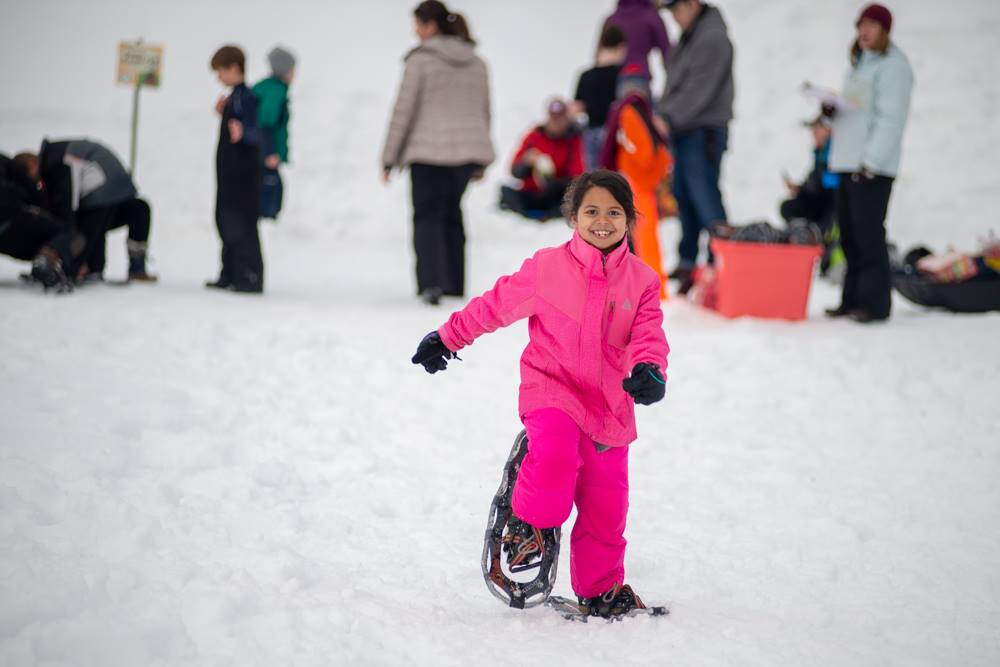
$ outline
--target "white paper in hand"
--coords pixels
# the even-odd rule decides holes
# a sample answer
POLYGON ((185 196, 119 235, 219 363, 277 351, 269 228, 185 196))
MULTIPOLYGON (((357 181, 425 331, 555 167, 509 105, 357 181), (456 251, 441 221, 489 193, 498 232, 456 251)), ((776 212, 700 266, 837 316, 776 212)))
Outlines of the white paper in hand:
POLYGON ((838 111, 849 111, 858 110, 858 106, 841 95, 833 89, 815 85, 808 81, 803 84, 802 89, 803 93, 807 96, 817 99, 822 105, 835 107, 838 111))

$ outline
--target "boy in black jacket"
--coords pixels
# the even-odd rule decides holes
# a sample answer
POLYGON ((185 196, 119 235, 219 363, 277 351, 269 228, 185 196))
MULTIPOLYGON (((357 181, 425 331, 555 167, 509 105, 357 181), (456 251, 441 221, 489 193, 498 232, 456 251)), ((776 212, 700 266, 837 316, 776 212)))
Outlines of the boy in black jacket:
POLYGON ((221 83, 232 88, 230 94, 219 99, 215 108, 222 117, 216 159, 217 181, 216 220, 222 243, 222 266, 217 281, 206 283, 207 287, 233 290, 238 292, 259 293, 263 292, 263 263, 258 232, 260 189, 258 134, 256 123, 256 99, 244 82, 245 55, 237 46, 223 46, 212 56, 211 65, 221 83))

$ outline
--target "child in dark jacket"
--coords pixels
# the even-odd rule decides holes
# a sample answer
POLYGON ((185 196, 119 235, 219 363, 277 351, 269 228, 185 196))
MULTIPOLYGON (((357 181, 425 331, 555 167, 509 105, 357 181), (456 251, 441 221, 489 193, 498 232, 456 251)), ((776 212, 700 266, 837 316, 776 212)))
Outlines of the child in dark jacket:
POLYGON ((278 165, 288 162, 289 87, 294 78, 296 63, 293 54, 280 47, 276 47, 267 56, 273 74, 259 82, 252 88, 257 100, 258 107, 257 118, 262 158, 261 217, 275 220, 282 207, 283 187, 278 165))
POLYGON ((595 66, 582 73, 578 81, 575 96, 577 109, 586 113, 587 124, 583 131, 583 137, 585 168, 590 170, 599 167, 601 149, 604 143, 604 128, 610 107, 616 101, 618 79, 626 53, 627 47, 626 37, 622 29, 615 25, 607 25, 603 30, 599 41, 595 66))
POLYGON ((263 291, 263 264, 258 231, 260 195, 260 159, 259 155, 256 99, 244 82, 245 55, 237 46, 223 46, 212 56, 211 65, 221 83, 232 88, 230 94, 219 99, 215 108, 221 116, 220 134, 216 157, 217 184, 216 221, 222 244, 222 265, 219 277, 216 281, 207 283, 207 287, 233 290, 238 292, 259 293, 263 291))
POLYGON ((780 212, 786 223, 798 219, 804 219, 816 224, 822 230, 824 241, 824 253, 821 263, 821 275, 827 275, 830 269, 843 261, 843 254, 837 242, 839 235, 835 218, 835 195, 839 185, 840 175, 830 171, 828 167, 828 158, 832 134, 828 119, 822 115, 807 123, 813 137, 814 167, 802 183, 795 183, 786 175, 783 179, 791 197, 781 203, 780 212))

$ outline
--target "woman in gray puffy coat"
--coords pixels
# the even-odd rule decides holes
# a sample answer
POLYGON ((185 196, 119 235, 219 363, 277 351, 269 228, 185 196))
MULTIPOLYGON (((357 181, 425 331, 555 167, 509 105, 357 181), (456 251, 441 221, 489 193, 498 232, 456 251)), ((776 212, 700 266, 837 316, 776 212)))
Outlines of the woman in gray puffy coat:
POLYGON ((425 0, 415 8, 416 33, 421 43, 406 55, 404 75, 392 114, 382 155, 383 177, 387 182, 392 169, 410 167, 418 293, 426 303, 437 305, 442 295, 462 296, 464 292, 464 234, 461 200, 469 181, 480 176, 495 157, 490 135, 491 118, 488 73, 484 62, 476 53, 464 19, 436 0, 425 0))

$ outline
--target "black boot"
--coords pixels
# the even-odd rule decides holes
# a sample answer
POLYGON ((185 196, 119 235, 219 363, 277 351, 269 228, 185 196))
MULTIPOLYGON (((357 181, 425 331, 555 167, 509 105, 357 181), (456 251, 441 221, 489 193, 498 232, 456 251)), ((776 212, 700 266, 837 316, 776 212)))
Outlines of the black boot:
POLYGON ((424 289, 420 294, 421 300, 426 304, 435 306, 439 305, 444 291, 438 287, 430 287, 424 289))
POLYGON ((46 290, 53 289, 58 293, 72 292, 72 284, 65 272, 57 253, 45 246, 33 260, 30 275, 31 279, 41 283, 46 290))
POLYGON ((853 310, 842 305, 841 305, 836 308, 831 308, 824 311, 826 316, 832 318, 836 318, 845 317, 849 315, 853 310))
POLYGON ((158 280, 157 276, 149 273, 146 266, 147 244, 143 242, 134 241, 130 239, 127 244, 129 258, 128 281, 155 282, 158 280))
POLYGON ((629 585, 616 584, 608 591, 602 595, 589 598, 578 597, 581 613, 588 615, 606 618, 611 618, 625 614, 635 609, 645 609, 646 605, 642 601, 634 592, 629 585))

